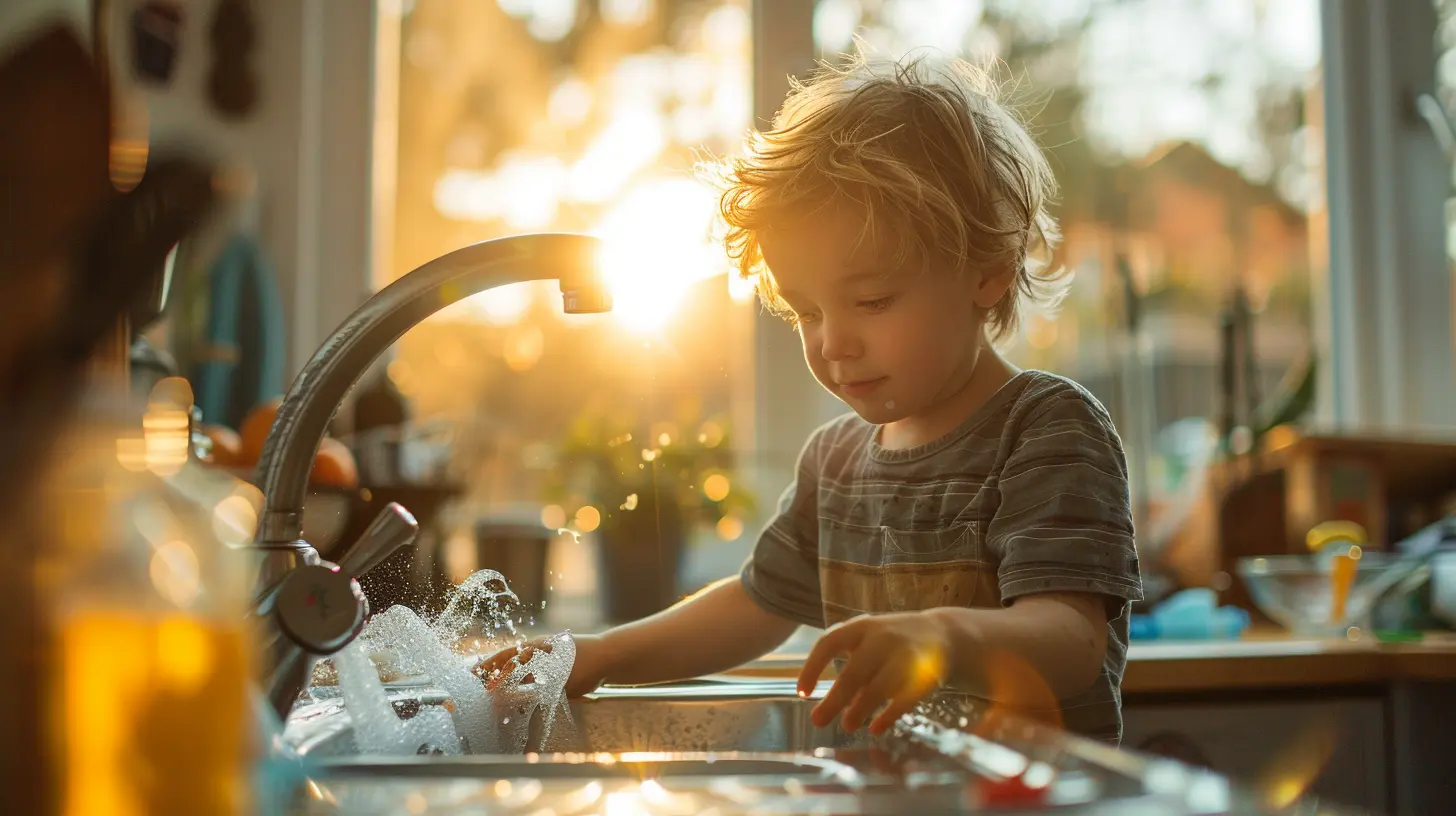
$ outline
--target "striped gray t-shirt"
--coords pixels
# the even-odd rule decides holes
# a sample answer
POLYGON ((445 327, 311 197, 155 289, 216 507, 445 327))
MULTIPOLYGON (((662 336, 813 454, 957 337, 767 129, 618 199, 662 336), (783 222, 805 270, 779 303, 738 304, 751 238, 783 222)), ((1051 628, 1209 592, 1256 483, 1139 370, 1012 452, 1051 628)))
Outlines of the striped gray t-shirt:
POLYGON ((826 627, 863 613, 902 612, 949 606, 995 608, 1026 594, 1060 591, 1098 594, 1106 598, 1109 621, 1106 656, 1097 683, 1081 694, 1060 701, 1062 725, 1069 730, 1116 743, 1121 737, 1120 684, 1126 661, 1129 601, 1140 599, 1141 591, 1124 452, 1109 415, 1089 392, 1068 379, 1038 370, 1019 373, 952 433, 928 445, 892 451, 877 445, 878 429, 851 412, 815 431, 800 454, 795 483, 783 494, 776 518, 765 528, 741 574, 747 592, 765 609, 808 626, 826 627))

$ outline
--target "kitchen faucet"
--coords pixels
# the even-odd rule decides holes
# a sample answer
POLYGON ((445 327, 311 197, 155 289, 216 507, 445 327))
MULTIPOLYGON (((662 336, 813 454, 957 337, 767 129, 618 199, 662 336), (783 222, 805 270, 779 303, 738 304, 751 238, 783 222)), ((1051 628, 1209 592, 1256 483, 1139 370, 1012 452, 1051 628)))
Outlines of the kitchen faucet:
POLYGON ((277 413, 257 468, 265 501, 253 545, 263 555, 256 583, 255 614, 269 623, 261 676, 274 711, 283 720, 307 684, 315 662, 344 648, 360 634, 369 608, 356 579, 414 540, 419 528, 411 513, 396 503, 388 504, 357 542, 345 548, 336 565, 325 561, 304 538, 302 515, 313 458, 342 399, 371 364, 406 331, 439 311, 463 299, 495 287, 534 280, 559 280, 566 314, 610 312, 612 300, 600 268, 601 241, 590 236, 564 233, 519 235, 474 244, 432 260, 379 291, 328 337, 292 384, 277 413))

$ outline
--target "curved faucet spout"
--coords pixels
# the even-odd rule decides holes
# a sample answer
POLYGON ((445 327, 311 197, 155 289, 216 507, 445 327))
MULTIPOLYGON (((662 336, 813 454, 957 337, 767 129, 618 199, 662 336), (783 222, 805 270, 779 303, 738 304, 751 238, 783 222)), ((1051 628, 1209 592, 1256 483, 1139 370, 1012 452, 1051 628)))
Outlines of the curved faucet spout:
POLYGON ((357 310, 328 338, 298 376, 283 401, 262 453, 258 469, 265 501, 257 535, 259 545, 291 545, 300 539, 302 513, 312 461, 331 419, 347 393, 367 368, 406 331, 439 311, 463 299, 498 286, 534 280, 559 280, 567 313, 608 312, 612 304, 598 266, 600 239, 576 234, 537 234, 508 237, 474 244, 432 260, 384 288, 357 310))
MULTIPOLYGON (((409 329, 448 306, 487 289, 531 280, 559 280, 566 313, 592 313, 610 311, 611 299, 599 267, 600 241, 589 236, 570 234, 535 234, 509 237, 471 245, 431 261, 393 282, 360 307, 325 341, 292 384, 277 413, 257 467, 265 503, 253 546, 263 551, 255 593, 275 626, 279 648, 270 648, 262 666, 272 702, 282 718, 304 687, 315 657, 341 648, 357 635, 368 607, 354 580, 359 575, 320 561, 318 553, 303 539, 302 512, 314 458, 329 423, 343 399, 366 369, 409 329), (272 607, 268 599, 326 591, 341 599, 338 632, 331 630, 327 648, 295 630, 272 607), (291 581, 305 575, 311 576, 308 582, 291 581)), ((392 532, 385 541, 365 541, 357 545, 368 551, 354 559, 360 575, 404 540, 392 532)))

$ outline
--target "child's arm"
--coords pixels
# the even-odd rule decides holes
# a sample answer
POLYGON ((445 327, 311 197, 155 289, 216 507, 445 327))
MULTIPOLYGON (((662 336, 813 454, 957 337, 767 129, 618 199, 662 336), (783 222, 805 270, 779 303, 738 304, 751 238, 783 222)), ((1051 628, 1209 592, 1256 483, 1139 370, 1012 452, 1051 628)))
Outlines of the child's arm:
MULTIPOLYGON (((619 626, 599 635, 583 635, 576 638, 576 657, 566 689, 568 696, 580 696, 594 690, 604 682, 631 685, 686 679, 729 669, 757 658, 783 643, 799 624, 766 611, 749 597, 738 575, 718 582, 670 608, 639 621, 619 626)), ((477 671, 488 678, 514 658, 528 663, 535 648, 550 648, 543 640, 522 647, 502 650, 477 667, 477 671)))
POLYGON ((782 644, 797 627, 796 623, 764 610, 748 596, 738 575, 715 583, 696 595, 663 612, 611 630, 600 636, 605 660, 603 682, 622 684, 641 684, 690 678, 725 670, 756 659, 782 644))

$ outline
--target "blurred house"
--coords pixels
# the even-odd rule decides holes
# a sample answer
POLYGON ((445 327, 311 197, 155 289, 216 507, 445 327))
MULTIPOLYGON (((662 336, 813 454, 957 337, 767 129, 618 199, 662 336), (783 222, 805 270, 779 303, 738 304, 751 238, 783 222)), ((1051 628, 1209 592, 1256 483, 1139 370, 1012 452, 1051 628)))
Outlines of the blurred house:
POLYGON ((1267 393, 1309 347, 1310 232, 1305 214, 1290 204, 1270 185, 1253 183, 1236 170, 1223 165, 1197 144, 1182 142, 1169 145, 1140 160, 1104 170, 1098 204, 1064 223, 1060 262, 1074 273, 1074 283, 1054 329, 1034 317, 1027 325, 1028 345, 1045 347, 1052 367, 1071 373, 1118 412, 1120 356, 1127 347, 1130 311, 1116 264, 1122 256, 1134 292, 1156 423, 1159 428, 1181 418, 1206 416, 1217 402, 1220 358, 1219 315, 1235 285, 1243 286, 1255 313, 1254 334, 1261 393, 1267 393), (1091 342, 1075 342, 1079 329, 1091 342))

